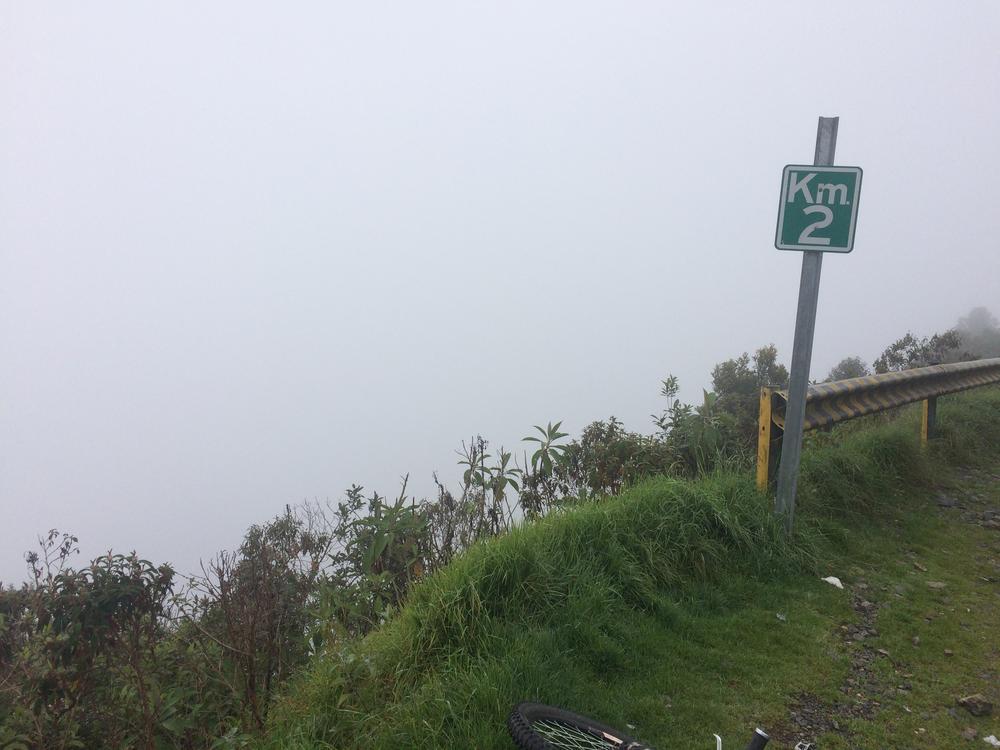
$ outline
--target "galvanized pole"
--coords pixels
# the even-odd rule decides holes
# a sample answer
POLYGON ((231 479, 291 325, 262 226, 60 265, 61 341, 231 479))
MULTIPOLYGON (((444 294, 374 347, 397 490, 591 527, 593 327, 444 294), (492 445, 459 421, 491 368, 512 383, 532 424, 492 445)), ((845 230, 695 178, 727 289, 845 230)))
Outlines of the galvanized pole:
MULTIPOLYGON (((794 514, 798 472, 802 448, 806 393, 808 384, 823 256, 821 251, 803 251, 803 258, 791 364, 789 394, 786 410, 783 441, 778 474, 775 513, 784 517, 786 531, 791 532, 794 514)), ((839 117, 819 117, 814 162, 815 167, 834 163, 839 117)))

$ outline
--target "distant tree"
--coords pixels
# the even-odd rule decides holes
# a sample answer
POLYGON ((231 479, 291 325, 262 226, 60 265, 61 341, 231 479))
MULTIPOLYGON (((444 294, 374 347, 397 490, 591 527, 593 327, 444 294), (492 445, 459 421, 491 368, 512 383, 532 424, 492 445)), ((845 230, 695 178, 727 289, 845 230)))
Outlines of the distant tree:
POLYGON ((789 375, 786 367, 777 361, 778 352, 774 344, 770 344, 757 350, 753 356, 754 371, 757 388, 765 386, 782 388, 787 387, 789 375))
POLYGON ((917 338, 910 332, 887 347, 873 364, 876 373, 904 370, 949 361, 956 361, 969 357, 961 352, 962 336, 955 328, 940 334, 935 334, 930 337, 917 338))
POLYGON ((961 334, 963 341, 963 347, 973 356, 979 358, 1000 356, 1000 325, 994 315, 986 307, 976 307, 958 321, 956 328, 961 334))
POLYGON ((832 368, 825 380, 831 381, 862 377, 870 374, 870 371, 861 358, 856 356, 842 359, 839 363, 832 368))
POLYGON ((956 329, 963 334, 975 336, 992 331, 997 331, 999 326, 997 319, 986 307, 980 306, 971 310, 969 314, 959 319, 956 329))
POLYGON ((717 364, 712 371, 713 389, 718 402, 713 404, 713 411, 722 414, 731 414, 735 419, 737 433, 744 442, 751 443, 756 438, 760 388, 764 386, 783 388, 788 384, 788 369, 777 361, 777 349, 772 343, 757 350, 752 357, 747 352, 737 357, 717 364))

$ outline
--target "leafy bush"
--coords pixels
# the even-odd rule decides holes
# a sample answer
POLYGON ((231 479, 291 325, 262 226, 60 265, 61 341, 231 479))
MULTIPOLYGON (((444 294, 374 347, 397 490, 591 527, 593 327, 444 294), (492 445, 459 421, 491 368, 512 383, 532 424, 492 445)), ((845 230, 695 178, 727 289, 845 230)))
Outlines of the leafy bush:
POLYGON ((284 514, 265 524, 251 526, 237 552, 221 552, 204 567, 203 574, 191 579, 188 595, 178 600, 178 606, 189 628, 188 636, 197 642, 204 653, 216 652, 215 677, 229 686, 240 708, 240 717, 245 727, 259 729, 263 727, 272 693, 306 659, 308 652, 304 634, 309 621, 308 606, 333 541, 332 535, 318 523, 315 514, 295 513, 287 506, 284 514))
POLYGON ((625 430, 621 422, 613 416, 606 421, 596 421, 585 428, 580 438, 567 445, 555 467, 554 482, 560 494, 582 500, 603 495, 616 495, 642 478, 671 472, 677 459, 665 441, 654 436, 646 436, 625 430))
POLYGON ((76 547, 76 538, 52 530, 43 542, 41 552, 28 555, 34 579, 19 590, 0 592, 4 614, 2 626, 4 689, 3 697, 6 731, 28 738, 33 746, 48 748, 111 746, 153 748, 170 732, 163 724, 168 700, 165 688, 169 685, 155 652, 169 625, 169 601, 174 585, 174 571, 167 565, 157 567, 133 555, 106 555, 77 570, 67 564, 76 547))

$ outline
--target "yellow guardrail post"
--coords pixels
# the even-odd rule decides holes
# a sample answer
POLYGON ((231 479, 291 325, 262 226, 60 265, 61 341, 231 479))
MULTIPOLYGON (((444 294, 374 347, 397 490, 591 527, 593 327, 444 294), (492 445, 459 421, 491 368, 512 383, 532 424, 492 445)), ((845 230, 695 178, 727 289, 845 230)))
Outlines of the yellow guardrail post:
POLYGON ((772 398, 773 388, 761 388, 760 398, 758 433, 756 486, 759 490, 766 491, 770 483, 778 451, 771 449, 779 446, 782 433, 781 428, 774 424, 772 414, 772 398))
POLYGON ((936 408, 937 396, 932 396, 925 399, 922 403, 921 445, 926 448, 930 440, 934 437, 936 417, 936 408))

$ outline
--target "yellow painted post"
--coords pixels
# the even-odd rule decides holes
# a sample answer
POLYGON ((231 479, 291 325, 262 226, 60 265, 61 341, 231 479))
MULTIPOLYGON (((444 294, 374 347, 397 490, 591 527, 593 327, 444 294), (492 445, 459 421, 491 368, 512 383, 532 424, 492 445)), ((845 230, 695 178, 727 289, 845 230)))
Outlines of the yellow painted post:
POLYGON ((930 439, 934 438, 934 433, 936 417, 936 404, 937 398, 934 396, 925 399, 922 403, 921 445, 926 448, 930 439))
POLYGON ((772 436, 771 389, 763 387, 760 393, 756 483, 759 490, 766 491, 769 483, 771 462, 770 456, 772 436))

